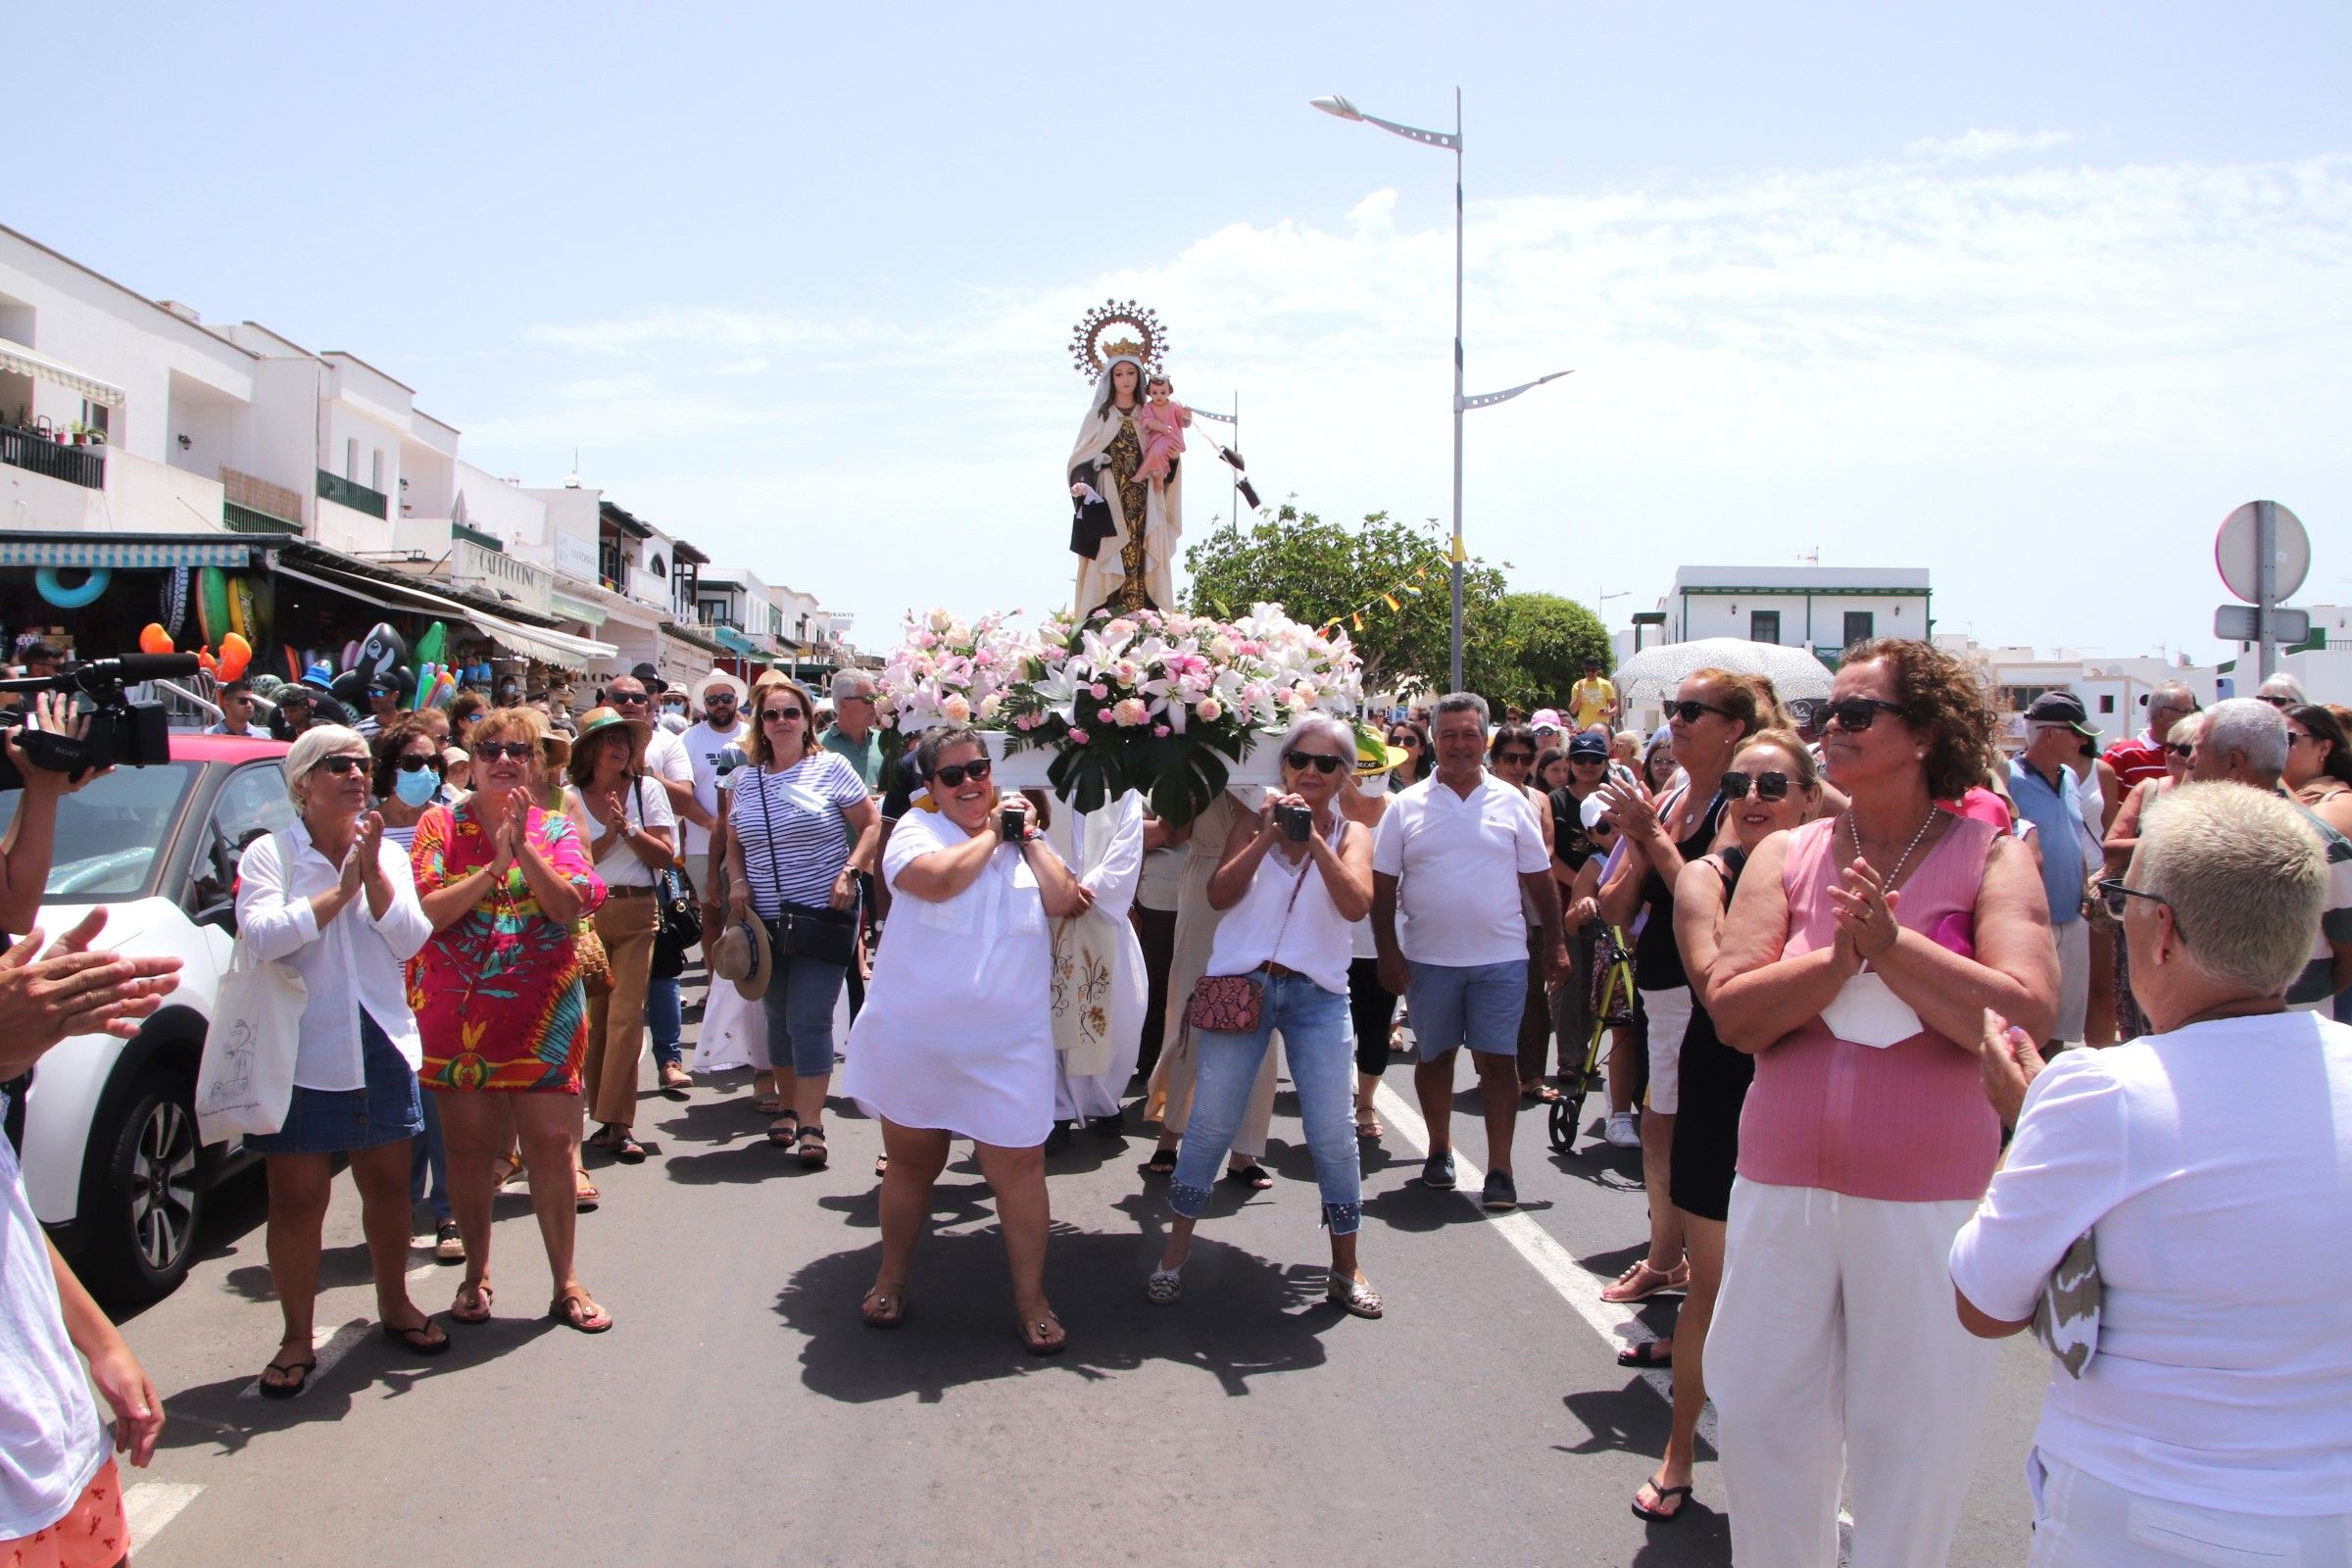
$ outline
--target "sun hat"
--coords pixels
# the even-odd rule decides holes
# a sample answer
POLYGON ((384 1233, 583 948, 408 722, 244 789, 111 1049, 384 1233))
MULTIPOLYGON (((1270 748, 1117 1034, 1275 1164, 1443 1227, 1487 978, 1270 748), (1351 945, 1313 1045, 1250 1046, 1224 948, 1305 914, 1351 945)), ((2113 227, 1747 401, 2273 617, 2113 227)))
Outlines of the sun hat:
POLYGON ((743 680, 730 672, 715 668, 694 682, 690 690, 690 697, 697 708, 707 708, 709 694, 716 689, 723 688, 731 692, 740 708, 748 696, 748 688, 743 680))
POLYGON ((651 726, 647 721, 626 716, 608 705, 589 710, 578 721, 571 741, 574 748, 585 744, 598 734, 616 726, 624 727, 629 731, 635 751, 641 756, 651 733, 651 726))
POLYGON ((1357 764, 1354 770, 1355 777, 1364 778, 1388 773, 1408 760, 1411 754, 1379 738, 1367 738, 1359 734, 1357 749, 1357 764))
POLYGON ((771 957, 765 926, 755 917, 732 917, 710 946, 710 960, 711 974, 734 984, 740 997, 747 1002, 762 1000, 770 979, 771 957))
POLYGON ((463 748, 455 746, 445 747, 442 755, 445 770, 463 764, 470 764, 470 755, 463 748))
POLYGON ((1559 730, 1565 728, 1560 713, 1555 709, 1545 708, 1537 710, 1530 719, 1530 727, 1539 731, 1546 729, 1559 730))

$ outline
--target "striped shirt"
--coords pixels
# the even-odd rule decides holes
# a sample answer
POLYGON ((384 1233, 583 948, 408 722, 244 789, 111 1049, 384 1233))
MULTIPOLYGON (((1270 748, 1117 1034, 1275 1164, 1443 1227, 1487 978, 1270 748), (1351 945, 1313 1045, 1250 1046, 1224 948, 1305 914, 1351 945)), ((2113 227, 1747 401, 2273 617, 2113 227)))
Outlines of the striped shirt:
POLYGON ((780 773, 756 765, 737 769, 730 777, 729 822, 745 846, 745 872, 756 909, 762 918, 777 918, 784 903, 824 907, 834 885, 852 851, 844 813, 868 799, 864 783, 846 760, 819 750, 780 773))
POLYGON ((2325 847, 2328 873, 2326 905, 2311 958, 2285 995, 2290 1008, 2326 1011, 2334 990, 2332 976, 2334 946, 2340 943, 2352 943, 2352 841, 2311 810, 2288 799, 2325 847))

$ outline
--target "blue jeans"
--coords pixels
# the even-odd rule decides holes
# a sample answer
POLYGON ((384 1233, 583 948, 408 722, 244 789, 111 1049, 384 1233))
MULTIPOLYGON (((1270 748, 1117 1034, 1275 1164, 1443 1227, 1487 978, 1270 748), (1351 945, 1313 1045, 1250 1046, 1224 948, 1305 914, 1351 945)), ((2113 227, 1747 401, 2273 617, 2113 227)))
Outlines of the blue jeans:
POLYGON ((769 1063, 801 1078, 830 1075, 835 1063, 834 1011, 847 973, 845 966, 779 955, 775 960, 777 967, 764 996, 769 1063))
POLYGON ((679 976, 650 978, 648 985, 646 1006, 646 1019, 657 1068, 681 1064, 682 1056, 682 996, 679 976))
POLYGON ((423 1130, 417 1141, 413 1158, 410 1188, 413 1208, 426 1200, 429 1192, 431 1212, 436 1226, 453 1220, 447 1179, 447 1162, 436 1095, 421 1094, 423 1130))
POLYGON ((1172 1180, 1171 1206, 1178 1215, 1197 1219, 1207 1200, 1219 1166, 1229 1152, 1274 1031, 1280 1030, 1300 1108, 1301 1123, 1315 1167, 1325 1222, 1335 1235, 1349 1235, 1359 1229, 1361 1212, 1359 1153, 1353 1125, 1354 1056, 1348 996, 1321 988, 1300 974, 1265 976, 1259 1027, 1251 1035, 1197 1030, 1192 1040, 1198 1056, 1193 1105, 1172 1180))

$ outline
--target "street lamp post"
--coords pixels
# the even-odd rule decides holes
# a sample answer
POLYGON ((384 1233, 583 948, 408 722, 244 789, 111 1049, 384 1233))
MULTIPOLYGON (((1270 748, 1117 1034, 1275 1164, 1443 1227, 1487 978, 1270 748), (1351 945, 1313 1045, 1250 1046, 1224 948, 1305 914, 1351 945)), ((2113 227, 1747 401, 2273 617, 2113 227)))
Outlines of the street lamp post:
POLYGON ((1463 144, 1460 88, 1455 88, 1456 127, 1451 133, 1422 129, 1362 113, 1344 96, 1333 95, 1309 100, 1312 107, 1344 120, 1370 123, 1407 139, 1453 152, 1456 158, 1455 210, 1454 329, 1452 349, 1452 527, 1450 557, 1451 624, 1448 689, 1459 691, 1463 687, 1464 567, 1466 557, 1462 527, 1463 416, 1468 410, 1494 406, 1572 371, 1556 371, 1499 392, 1465 398, 1463 387, 1464 211, 1462 165, 1463 144))

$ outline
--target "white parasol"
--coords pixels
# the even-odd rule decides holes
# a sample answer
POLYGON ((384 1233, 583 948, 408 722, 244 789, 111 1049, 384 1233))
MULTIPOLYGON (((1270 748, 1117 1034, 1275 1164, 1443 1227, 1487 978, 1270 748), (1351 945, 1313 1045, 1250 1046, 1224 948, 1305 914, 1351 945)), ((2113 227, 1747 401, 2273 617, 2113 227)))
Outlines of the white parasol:
POLYGON ((1808 650, 1733 638, 1713 638, 1648 647, 1627 660, 1612 676, 1621 698, 1630 710, 1656 708, 1672 697, 1686 676, 1705 667, 1769 677, 1783 705, 1796 699, 1824 699, 1831 693, 1832 671, 1808 650))

